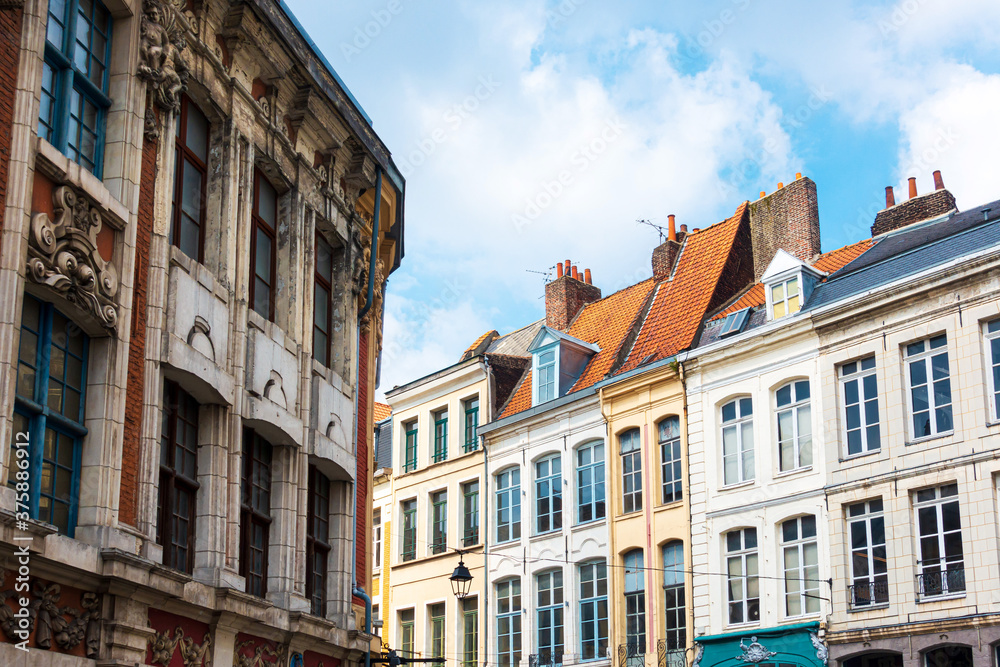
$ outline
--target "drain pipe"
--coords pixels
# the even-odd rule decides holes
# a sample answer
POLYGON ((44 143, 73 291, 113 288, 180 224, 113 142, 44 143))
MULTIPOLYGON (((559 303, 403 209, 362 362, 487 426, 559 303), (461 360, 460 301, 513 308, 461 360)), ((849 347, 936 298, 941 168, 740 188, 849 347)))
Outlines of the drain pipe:
MULTIPOLYGON (((372 603, 371 599, 365 592, 361 586, 355 583, 352 593, 362 599, 365 603, 365 633, 371 636, 372 612, 372 603)), ((371 654, 370 645, 365 653, 365 667, 371 667, 371 654)))

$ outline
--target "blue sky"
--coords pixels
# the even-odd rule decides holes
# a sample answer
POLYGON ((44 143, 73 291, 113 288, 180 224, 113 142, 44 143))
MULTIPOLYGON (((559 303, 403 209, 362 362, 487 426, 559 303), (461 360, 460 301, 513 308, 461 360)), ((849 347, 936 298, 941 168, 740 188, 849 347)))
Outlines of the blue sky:
POLYGON ((407 179, 406 258, 388 286, 381 392, 453 363, 472 340, 490 328, 505 333, 544 315, 543 273, 565 258, 590 269, 605 295, 650 275, 650 255, 658 236, 638 219, 665 225, 667 213, 691 228, 708 226, 800 171, 817 182, 824 251, 867 237, 875 212, 884 206, 884 186, 895 185, 900 199, 907 177, 916 176, 921 193, 932 187, 931 171, 938 168, 963 209, 1000 197, 1000 41, 1000 4, 994 0, 812 3, 756 0, 612 2, 593 0, 434 0, 361 0, 337 3, 291 0, 290 6, 364 108, 407 179))

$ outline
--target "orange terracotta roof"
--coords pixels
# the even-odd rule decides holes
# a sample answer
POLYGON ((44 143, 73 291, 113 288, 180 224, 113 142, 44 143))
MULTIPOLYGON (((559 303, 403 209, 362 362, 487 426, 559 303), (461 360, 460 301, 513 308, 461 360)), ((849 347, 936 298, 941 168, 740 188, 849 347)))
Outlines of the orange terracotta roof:
MULTIPOLYGON (((813 261, 811 266, 825 273, 832 273, 842 268, 873 246, 878 241, 871 239, 866 239, 823 254, 813 261)), ((729 314, 745 308, 761 306, 765 304, 766 300, 763 284, 757 283, 748 288, 745 293, 723 310, 711 317, 710 321, 721 319, 729 314)))
POLYGON ((376 423, 386 420, 391 414, 391 407, 385 403, 374 402, 374 422, 376 423))
POLYGON ((620 371, 628 371, 645 363, 669 357, 691 346, 709 307, 717 284, 731 253, 740 227, 748 217, 748 206, 745 201, 730 218, 687 236, 675 267, 672 279, 661 282, 640 332, 620 371))
POLYGON ((464 360, 469 356, 484 342, 486 338, 492 335, 497 336, 497 330, 490 330, 480 336, 466 349, 460 359, 464 360))
POLYGON ((531 383, 532 373, 530 369, 522 376, 521 381, 515 389, 506 405, 498 418, 503 418, 518 413, 531 407, 532 399, 531 383))

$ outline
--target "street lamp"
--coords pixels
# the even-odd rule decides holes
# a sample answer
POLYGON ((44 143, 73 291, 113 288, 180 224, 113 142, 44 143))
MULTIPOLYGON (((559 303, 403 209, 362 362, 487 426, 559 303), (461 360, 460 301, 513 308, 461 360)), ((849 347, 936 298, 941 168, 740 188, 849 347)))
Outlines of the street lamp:
POLYGON ((459 550, 460 560, 457 566, 454 570, 450 578, 451 583, 454 595, 459 599, 465 599, 469 594, 473 577, 461 558, 463 552, 459 550))

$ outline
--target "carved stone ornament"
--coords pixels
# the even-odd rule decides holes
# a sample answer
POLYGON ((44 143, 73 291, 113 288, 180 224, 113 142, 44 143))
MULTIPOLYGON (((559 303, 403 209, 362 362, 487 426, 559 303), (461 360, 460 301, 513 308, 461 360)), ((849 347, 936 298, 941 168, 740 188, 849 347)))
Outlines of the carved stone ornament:
POLYGON ((97 239, 103 225, 100 211, 68 186, 60 186, 53 192, 54 222, 45 212, 37 213, 32 217, 29 241, 27 268, 28 277, 35 282, 47 286, 96 317, 105 328, 114 330, 118 322, 118 309, 114 301, 119 285, 117 273, 113 265, 102 258, 97 248, 97 239))
POLYGON ((83 641, 87 658, 94 659, 99 657, 101 626, 101 597, 94 593, 86 591, 80 595, 80 609, 70 606, 59 607, 58 603, 61 593, 60 585, 35 579, 31 583, 31 592, 26 626, 22 628, 6 603, 6 599, 14 595, 15 591, 6 591, 0 595, 0 627, 11 642, 21 642, 34 631, 34 646, 44 650, 50 650, 54 641, 57 647, 65 651, 72 651, 83 641), (23 636, 20 631, 27 631, 23 636))
POLYGON ((279 658, 279 652, 266 643, 260 643, 253 647, 253 654, 248 656, 242 653, 244 648, 251 647, 255 642, 251 639, 237 643, 234 648, 233 667, 269 667, 273 665, 281 664, 279 658))
POLYGON ((757 636, 752 636, 749 646, 745 645, 741 639, 740 648, 744 653, 736 658, 744 663, 759 663, 776 655, 776 652, 768 651, 762 644, 757 641, 757 636))
POLYGON ((154 110, 150 108, 145 109, 144 128, 144 133, 145 137, 151 140, 159 138, 159 126, 157 116, 154 110))
POLYGON ((144 0, 141 27, 141 39, 137 75, 149 85, 156 104, 163 109, 174 110, 179 109, 180 95, 185 89, 190 70, 180 54, 186 47, 185 33, 187 28, 187 20, 176 5, 170 0, 144 0))
POLYGON ((700 663, 704 654, 705 649, 703 645, 695 641, 696 654, 693 663, 693 667, 700 667, 700 663))
POLYGON ((195 643, 191 637, 186 637, 181 640, 180 645, 181 654, 185 667, 211 667, 211 656, 207 655, 211 648, 212 643, 212 639, 211 635, 206 634, 201 645, 195 643))
POLYGON ((821 661, 824 665, 828 665, 828 649, 824 642, 819 638, 818 634, 814 632, 809 633, 811 643, 816 651, 817 659, 821 661))
POLYGON ((164 667, 168 667, 173 658, 176 648, 184 637, 184 632, 181 626, 176 626, 172 633, 168 631, 163 633, 155 633, 153 637, 148 640, 151 651, 151 664, 164 667))

